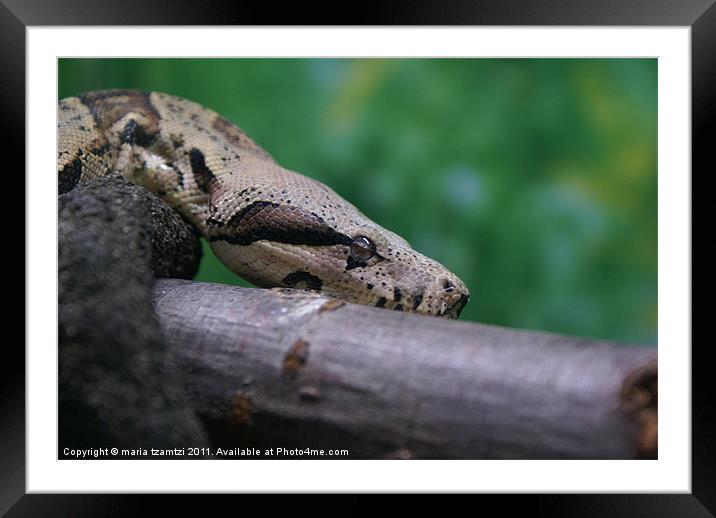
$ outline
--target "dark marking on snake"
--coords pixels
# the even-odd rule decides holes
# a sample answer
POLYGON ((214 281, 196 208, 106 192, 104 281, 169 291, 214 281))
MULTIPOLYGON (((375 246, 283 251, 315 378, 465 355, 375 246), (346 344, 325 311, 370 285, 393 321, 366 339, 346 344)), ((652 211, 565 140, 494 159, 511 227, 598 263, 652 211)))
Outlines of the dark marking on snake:
POLYGON ((82 103, 88 107, 98 126, 102 131, 106 131, 123 117, 129 114, 134 114, 134 118, 141 117, 145 122, 143 129, 147 138, 155 139, 160 130, 159 123, 161 116, 151 102, 149 93, 144 91, 124 90, 109 90, 105 91, 87 92, 78 96, 82 103))
POLYGON ((207 194, 209 193, 210 183, 216 179, 216 178, 212 171, 206 166, 204 154, 197 148, 192 148, 189 153, 190 165, 198 187, 201 191, 207 194))
POLYGON ((288 287, 296 287, 313 291, 321 291, 323 283, 319 277, 304 271, 297 271, 286 276, 281 282, 288 287))
MULTIPOLYGON (((250 148, 263 158, 269 161, 274 162, 273 158, 264 150, 250 140, 243 131, 222 116, 217 115, 212 124, 212 128, 216 130, 220 134, 229 142, 238 148, 250 148)), ((237 154, 237 159, 239 158, 237 154)))
POLYGON ((183 146, 184 142, 183 136, 179 135, 171 134, 170 136, 170 140, 174 149, 178 149, 178 148, 183 146))
POLYGON ((89 153, 96 156, 101 157, 105 155, 110 149, 110 147, 109 143, 104 143, 97 147, 91 149, 87 152, 89 153))
POLYGON ((397 311, 403 311, 403 309, 404 309, 402 304, 397 304, 393 309, 397 311))
POLYGON ((267 201, 255 201, 234 214, 229 220, 229 225, 238 228, 244 220, 250 219, 257 215, 265 208, 273 207, 274 208, 280 207, 280 204, 267 201))
POLYGON ((225 118, 221 116, 217 116, 213 122, 212 127, 232 144, 239 147, 245 134, 225 118))
MULTIPOLYGON (((205 222, 207 226, 214 227, 219 227, 219 228, 224 226, 224 222, 217 218, 212 215, 207 218, 205 222)), ((220 240, 217 238, 218 239, 211 238, 209 239, 212 240, 220 240)))
POLYGON ((396 302, 398 302, 401 300, 402 296, 399 288, 395 286, 394 291, 394 296, 393 300, 396 302))
POLYGON ((104 143, 96 147, 89 149, 85 152, 80 151, 80 155, 71 162, 67 163, 58 173, 58 193, 63 194, 72 190, 80 181, 84 165, 89 157, 93 156, 99 158, 103 157, 109 150, 109 143, 104 143))
POLYGON ((349 246, 352 240, 349 236, 338 232, 325 223, 323 219, 294 206, 283 205, 267 201, 255 201, 232 216, 226 224, 220 233, 216 233, 210 237, 210 241, 223 240, 232 244, 247 245, 260 240, 266 240, 287 244, 319 246, 340 244, 349 246))
POLYGON ((375 306, 380 308, 385 307, 386 303, 387 303, 387 299, 383 297, 381 297, 377 302, 375 305, 375 306))
POLYGON ((130 119, 125 126, 120 135, 120 139, 122 143, 127 143, 133 145, 139 145, 145 147, 149 147, 156 139, 156 134, 148 134, 142 125, 138 124, 135 119, 130 119))
POLYGON ((423 295, 422 294, 418 294, 414 296, 413 300, 412 309, 414 310, 418 309, 417 308, 421 303, 423 299, 423 295))
POLYGON ((80 157, 67 164, 58 172, 58 193, 63 194, 69 192, 76 186, 80 179, 82 171, 82 162, 80 157))

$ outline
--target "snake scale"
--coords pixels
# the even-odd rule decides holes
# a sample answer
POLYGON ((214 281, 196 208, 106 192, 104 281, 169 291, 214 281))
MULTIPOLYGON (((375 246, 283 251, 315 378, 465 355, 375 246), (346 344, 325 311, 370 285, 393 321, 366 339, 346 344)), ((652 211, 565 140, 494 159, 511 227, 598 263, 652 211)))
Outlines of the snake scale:
POLYGON ((326 185, 280 166, 270 155, 227 119, 192 101, 162 93, 131 90, 90 91, 58 102, 58 190, 61 195, 88 181, 115 172, 158 195, 205 236, 217 258, 238 275, 261 287, 285 287, 315 291, 347 301, 401 311, 457 318, 470 297, 465 284, 441 264, 417 252, 401 237, 375 223, 326 185))

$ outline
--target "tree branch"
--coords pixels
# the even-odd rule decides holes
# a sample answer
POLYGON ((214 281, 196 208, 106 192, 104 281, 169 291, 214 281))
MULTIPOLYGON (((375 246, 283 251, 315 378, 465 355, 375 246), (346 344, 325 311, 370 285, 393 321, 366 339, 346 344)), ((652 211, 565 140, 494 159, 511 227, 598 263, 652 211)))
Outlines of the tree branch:
POLYGON ((227 447, 349 449, 350 458, 620 458, 656 456, 657 349, 452 321, 344 303, 320 296, 288 290, 261 290, 176 280, 158 280, 154 288, 155 309, 176 362, 184 374, 191 403, 201 417, 214 445, 227 447))

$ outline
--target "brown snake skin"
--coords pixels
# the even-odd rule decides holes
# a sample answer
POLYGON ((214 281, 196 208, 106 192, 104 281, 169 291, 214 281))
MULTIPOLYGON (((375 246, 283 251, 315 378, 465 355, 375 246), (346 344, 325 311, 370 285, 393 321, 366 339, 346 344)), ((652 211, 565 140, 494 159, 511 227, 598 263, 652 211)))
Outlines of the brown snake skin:
POLYGON ((286 287, 312 290, 347 301, 404 311, 456 318, 469 299, 469 291, 459 278, 437 262, 413 250, 404 239, 376 224, 324 184, 281 167, 239 128, 216 113, 194 102, 162 93, 127 90, 92 91, 58 102, 58 187, 61 195, 81 183, 117 170, 136 183, 156 193, 196 227, 209 242, 216 256, 232 271, 260 287, 286 287))

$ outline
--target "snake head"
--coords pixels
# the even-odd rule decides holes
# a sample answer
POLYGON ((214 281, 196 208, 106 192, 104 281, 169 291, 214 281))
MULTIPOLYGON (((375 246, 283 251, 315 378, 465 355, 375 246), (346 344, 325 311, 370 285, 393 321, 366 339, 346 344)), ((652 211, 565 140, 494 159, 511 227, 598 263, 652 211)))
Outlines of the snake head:
POLYGON ((266 176, 280 179, 275 186, 265 181, 261 187, 253 189, 245 186, 226 189, 212 200, 213 211, 207 220, 206 233, 216 255, 234 272, 260 287, 286 287, 315 291, 350 302, 400 311, 454 318, 458 318, 469 299, 469 291, 460 279, 441 264, 417 252, 400 236, 378 225, 325 185, 295 173, 283 169, 266 176))

